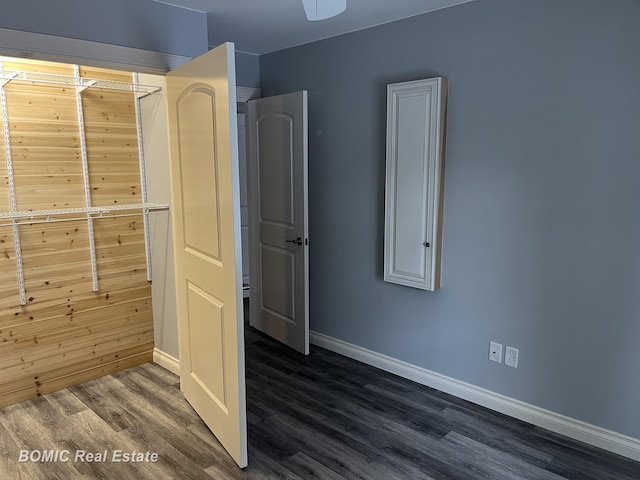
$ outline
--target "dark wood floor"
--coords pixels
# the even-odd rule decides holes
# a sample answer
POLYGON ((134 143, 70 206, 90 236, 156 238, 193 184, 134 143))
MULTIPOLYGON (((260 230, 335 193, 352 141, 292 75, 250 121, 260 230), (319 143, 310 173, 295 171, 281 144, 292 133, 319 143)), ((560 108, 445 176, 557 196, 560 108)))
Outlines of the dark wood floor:
POLYGON ((640 480, 640 463, 598 450, 313 346, 309 357, 303 357, 251 330, 247 332, 247 381, 250 467, 239 471, 179 392, 178 377, 151 363, 0 410, 0 479, 172 479, 381 479, 521 479, 640 480), (18 462, 20 449, 59 449, 94 452, 121 450, 159 453, 158 463, 18 462))

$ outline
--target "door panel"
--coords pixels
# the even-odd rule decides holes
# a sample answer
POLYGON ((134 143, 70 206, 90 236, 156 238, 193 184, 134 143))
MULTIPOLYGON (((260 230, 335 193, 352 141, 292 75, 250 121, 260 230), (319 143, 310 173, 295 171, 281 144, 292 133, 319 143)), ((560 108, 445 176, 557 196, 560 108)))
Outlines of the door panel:
POLYGON ((234 52, 232 44, 225 44, 167 74, 169 127, 171 154, 172 203, 181 379, 181 388, 186 398, 241 468, 247 465, 246 420, 246 399, 245 395, 241 253, 240 204, 235 89, 234 52))
POLYGON ((308 291, 307 123, 307 91, 250 101, 248 112, 250 204, 251 304, 251 325, 304 354, 309 354, 308 335, 309 310, 308 291))
POLYGON ((188 353, 191 365, 191 376, 202 388, 208 390, 215 401, 226 410, 224 355, 224 335, 223 302, 192 283, 188 283, 187 306, 192 318, 189 327, 189 339, 191 348, 188 353))
POLYGON ((259 208, 260 222, 270 222, 277 225, 289 227, 294 225, 294 193, 293 189, 294 179, 294 156, 292 140, 294 119, 289 116, 272 115, 258 120, 257 125, 259 188, 260 199, 259 208))
POLYGON ((295 253, 290 251, 266 245, 261 245, 262 279, 262 309, 272 315, 278 316, 283 320, 293 325, 296 325, 295 308, 294 300, 295 298, 295 253))
POLYGON ((213 135, 211 128, 215 128, 215 102, 213 90, 207 91, 204 87, 200 86, 183 93, 177 101, 179 135, 181 135, 179 146, 181 159, 188 159, 188 162, 180 161, 180 184, 184 242, 186 248, 201 254, 203 259, 220 262, 220 232, 218 227, 220 222, 218 194, 220 188, 216 171, 218 162, 213 135), (205 214, 212 216, 210 221, 199 221, 205 214))

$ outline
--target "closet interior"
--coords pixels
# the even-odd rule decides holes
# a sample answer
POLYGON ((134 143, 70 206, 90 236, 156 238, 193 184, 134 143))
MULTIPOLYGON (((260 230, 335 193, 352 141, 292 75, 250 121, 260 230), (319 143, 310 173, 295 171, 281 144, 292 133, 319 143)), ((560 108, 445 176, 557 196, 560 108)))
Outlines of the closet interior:
POLYGON ((0 407, 5 406, 152 360, 154 342, 151 294, 151 270, 148 216, 153 212, 166 212, 169 206, 147 202, 139 101, 143 96, 156 94, 159 88, 140 85, 135 74, 105 69, 0 57, 0 99, 3 107, 0 136, 0 206, 0 407))

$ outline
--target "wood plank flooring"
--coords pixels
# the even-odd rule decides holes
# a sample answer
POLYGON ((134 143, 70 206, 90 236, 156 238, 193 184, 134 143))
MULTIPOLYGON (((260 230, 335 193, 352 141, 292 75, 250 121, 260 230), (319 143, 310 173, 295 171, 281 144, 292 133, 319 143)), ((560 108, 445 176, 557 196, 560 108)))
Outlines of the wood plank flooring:
POLYGON ((29 401, 0 409, 0 479, 223 479, 306 479, 351 480, 435 479, 640 480, 640 463, 593 448, 365 365, 314 346, 306 358, 250 329, 246 332, 249 459, 249 468, 240 471, 181 395, 177 376, 154 364, 146 364, 29 401), (109 460, 115 450, 159 453, 158 463, 75 462, 73 457, 77 451, 108 452, 109 460), (71 459, 67 462, 19 462, 20 450, 68 449, 71 459))

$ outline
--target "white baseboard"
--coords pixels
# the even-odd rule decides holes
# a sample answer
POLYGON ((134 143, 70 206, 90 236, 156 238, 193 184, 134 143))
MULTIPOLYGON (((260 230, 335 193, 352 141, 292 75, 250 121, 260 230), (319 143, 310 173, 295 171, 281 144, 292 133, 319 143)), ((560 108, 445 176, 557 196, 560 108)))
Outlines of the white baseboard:
POLYGON ((320 333, 311 331, 310 342, 321 347, 430 387, 518 419, 585 443, 640 461, 640 440, 543 409, 497 393, 448 377, 388 356, 380 354, 320 333))
POLYGON ((179 376, 180 372, 179 360, 172 356, 154 347, 153 356, 153 362, 163 367, 173 373, 179 376))

